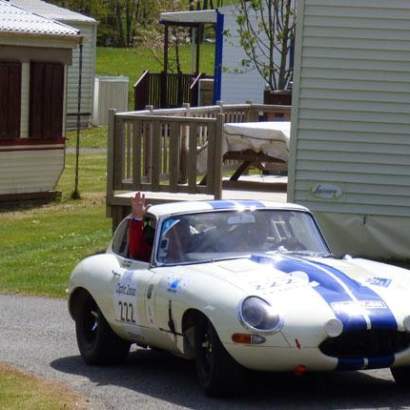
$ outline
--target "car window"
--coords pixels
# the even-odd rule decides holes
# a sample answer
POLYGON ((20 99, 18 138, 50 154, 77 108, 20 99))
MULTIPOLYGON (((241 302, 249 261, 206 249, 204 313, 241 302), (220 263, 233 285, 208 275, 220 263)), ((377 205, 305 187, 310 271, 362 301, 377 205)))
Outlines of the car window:
POLYGON ((202 262, 243 256, 255 253, 284 252, 327 254, 328 249, 311 215, 305 212, 282 210, 251 210, 247 211, 234 211, 212 212, 177 216, 166 219, 162 224, 157 257, 157 261, 161 264, 170 264, 196 262, 202 262))
POLYGON ((129 218, 125 218, 120 224, 115 231, 112 243, 112 250, 114 253, 123 257, 127 257, 128 251, 128 222, 129 218))
MULTIPOLYGON (((129 235, 129 222, 130 218, 126 217, 121 223, 118 227, 114 235, 112 245, 112 251, 116 254, 127 259, 142 260, 146 262, 150 261, 150 255, 148 251, 144 256, 144 258, 139 259, 131 256, 130 254, 129 235)), ((152 246, 154 241, 155 231, 155 227, 156 223, 154 218, 151 216, 147 216, 144 218, 143 237, 143 243, 139 245, 145 250, 149 251, 152 246)))

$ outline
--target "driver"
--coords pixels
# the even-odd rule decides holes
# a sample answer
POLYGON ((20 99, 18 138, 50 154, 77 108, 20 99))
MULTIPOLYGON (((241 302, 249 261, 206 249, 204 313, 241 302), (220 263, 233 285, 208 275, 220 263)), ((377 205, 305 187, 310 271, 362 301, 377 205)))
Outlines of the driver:
POLYGON ((189 224, 186 219, 176 220, 176 224, 172 227, 167 235, 169 240, 169 245, 167 257, 167 262, 180 262, 185 261, 186 257, 185 253, 187 252, 191 244, 192 239, 189 224))
POLYGON ((131 199, 131 204, 132 210, 131 217, 128 222, 128 257, 146 262, 150 261, 153 243, 154 231, 152 227, 147 225, 145 227, 143 221, 145 213, 149 207, 146 203, 144 194, 137 192, 134 198, 131 199))

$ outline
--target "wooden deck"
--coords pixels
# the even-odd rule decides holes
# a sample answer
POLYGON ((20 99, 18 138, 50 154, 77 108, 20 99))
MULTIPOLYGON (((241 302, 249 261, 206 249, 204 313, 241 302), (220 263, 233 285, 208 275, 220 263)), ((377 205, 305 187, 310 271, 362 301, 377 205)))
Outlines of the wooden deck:
POLYGON ((221 105, 206 107, 188 107, 165 110, 161 109, 122 113, 110 112, 107 164, 107 214, 113 218, 113 229, 130 211, 130 198, 138 191, 143 191, 151 204, 177 201, 225 199, 257 199, 278 202, 286 202, 287 180, 266 177, 242 176, 237 180, 227 180, 223 176, 226 172, 225 166, 235 163, 226 164, 222 155, 223 127, 225 122, 241 122, 262 120, 273 112, 290 112, 290 107, 243 104, 239 105, 221 105), (200 154, 206 166, 200 169, 197 164, 200 154))

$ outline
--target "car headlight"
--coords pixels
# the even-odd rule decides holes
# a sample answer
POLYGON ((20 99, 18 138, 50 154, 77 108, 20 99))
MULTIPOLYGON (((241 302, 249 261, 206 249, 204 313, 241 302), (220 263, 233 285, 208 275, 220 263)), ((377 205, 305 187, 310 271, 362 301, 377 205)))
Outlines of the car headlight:
POLYGON ((261 332, 273 332, 278 331, 283 327, 283 323, 277 311, 266 301, 259 297, 251 296, 244 299, 240 306, 240 320, 245 328, 261 332))

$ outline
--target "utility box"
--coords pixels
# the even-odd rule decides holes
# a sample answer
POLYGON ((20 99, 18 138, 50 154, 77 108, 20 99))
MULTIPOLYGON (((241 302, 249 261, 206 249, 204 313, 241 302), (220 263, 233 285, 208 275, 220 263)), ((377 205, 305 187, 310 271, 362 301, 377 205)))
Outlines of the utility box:
POLYGON ((128 111, 128 98, 129 78, 124 76, 113 77, 111 76, 105 76, 95 78, 95 87, 93 111, 93 125, 97 126, 108 125, 108 113, 110 109, 115 109, 119 111, 128 111))

